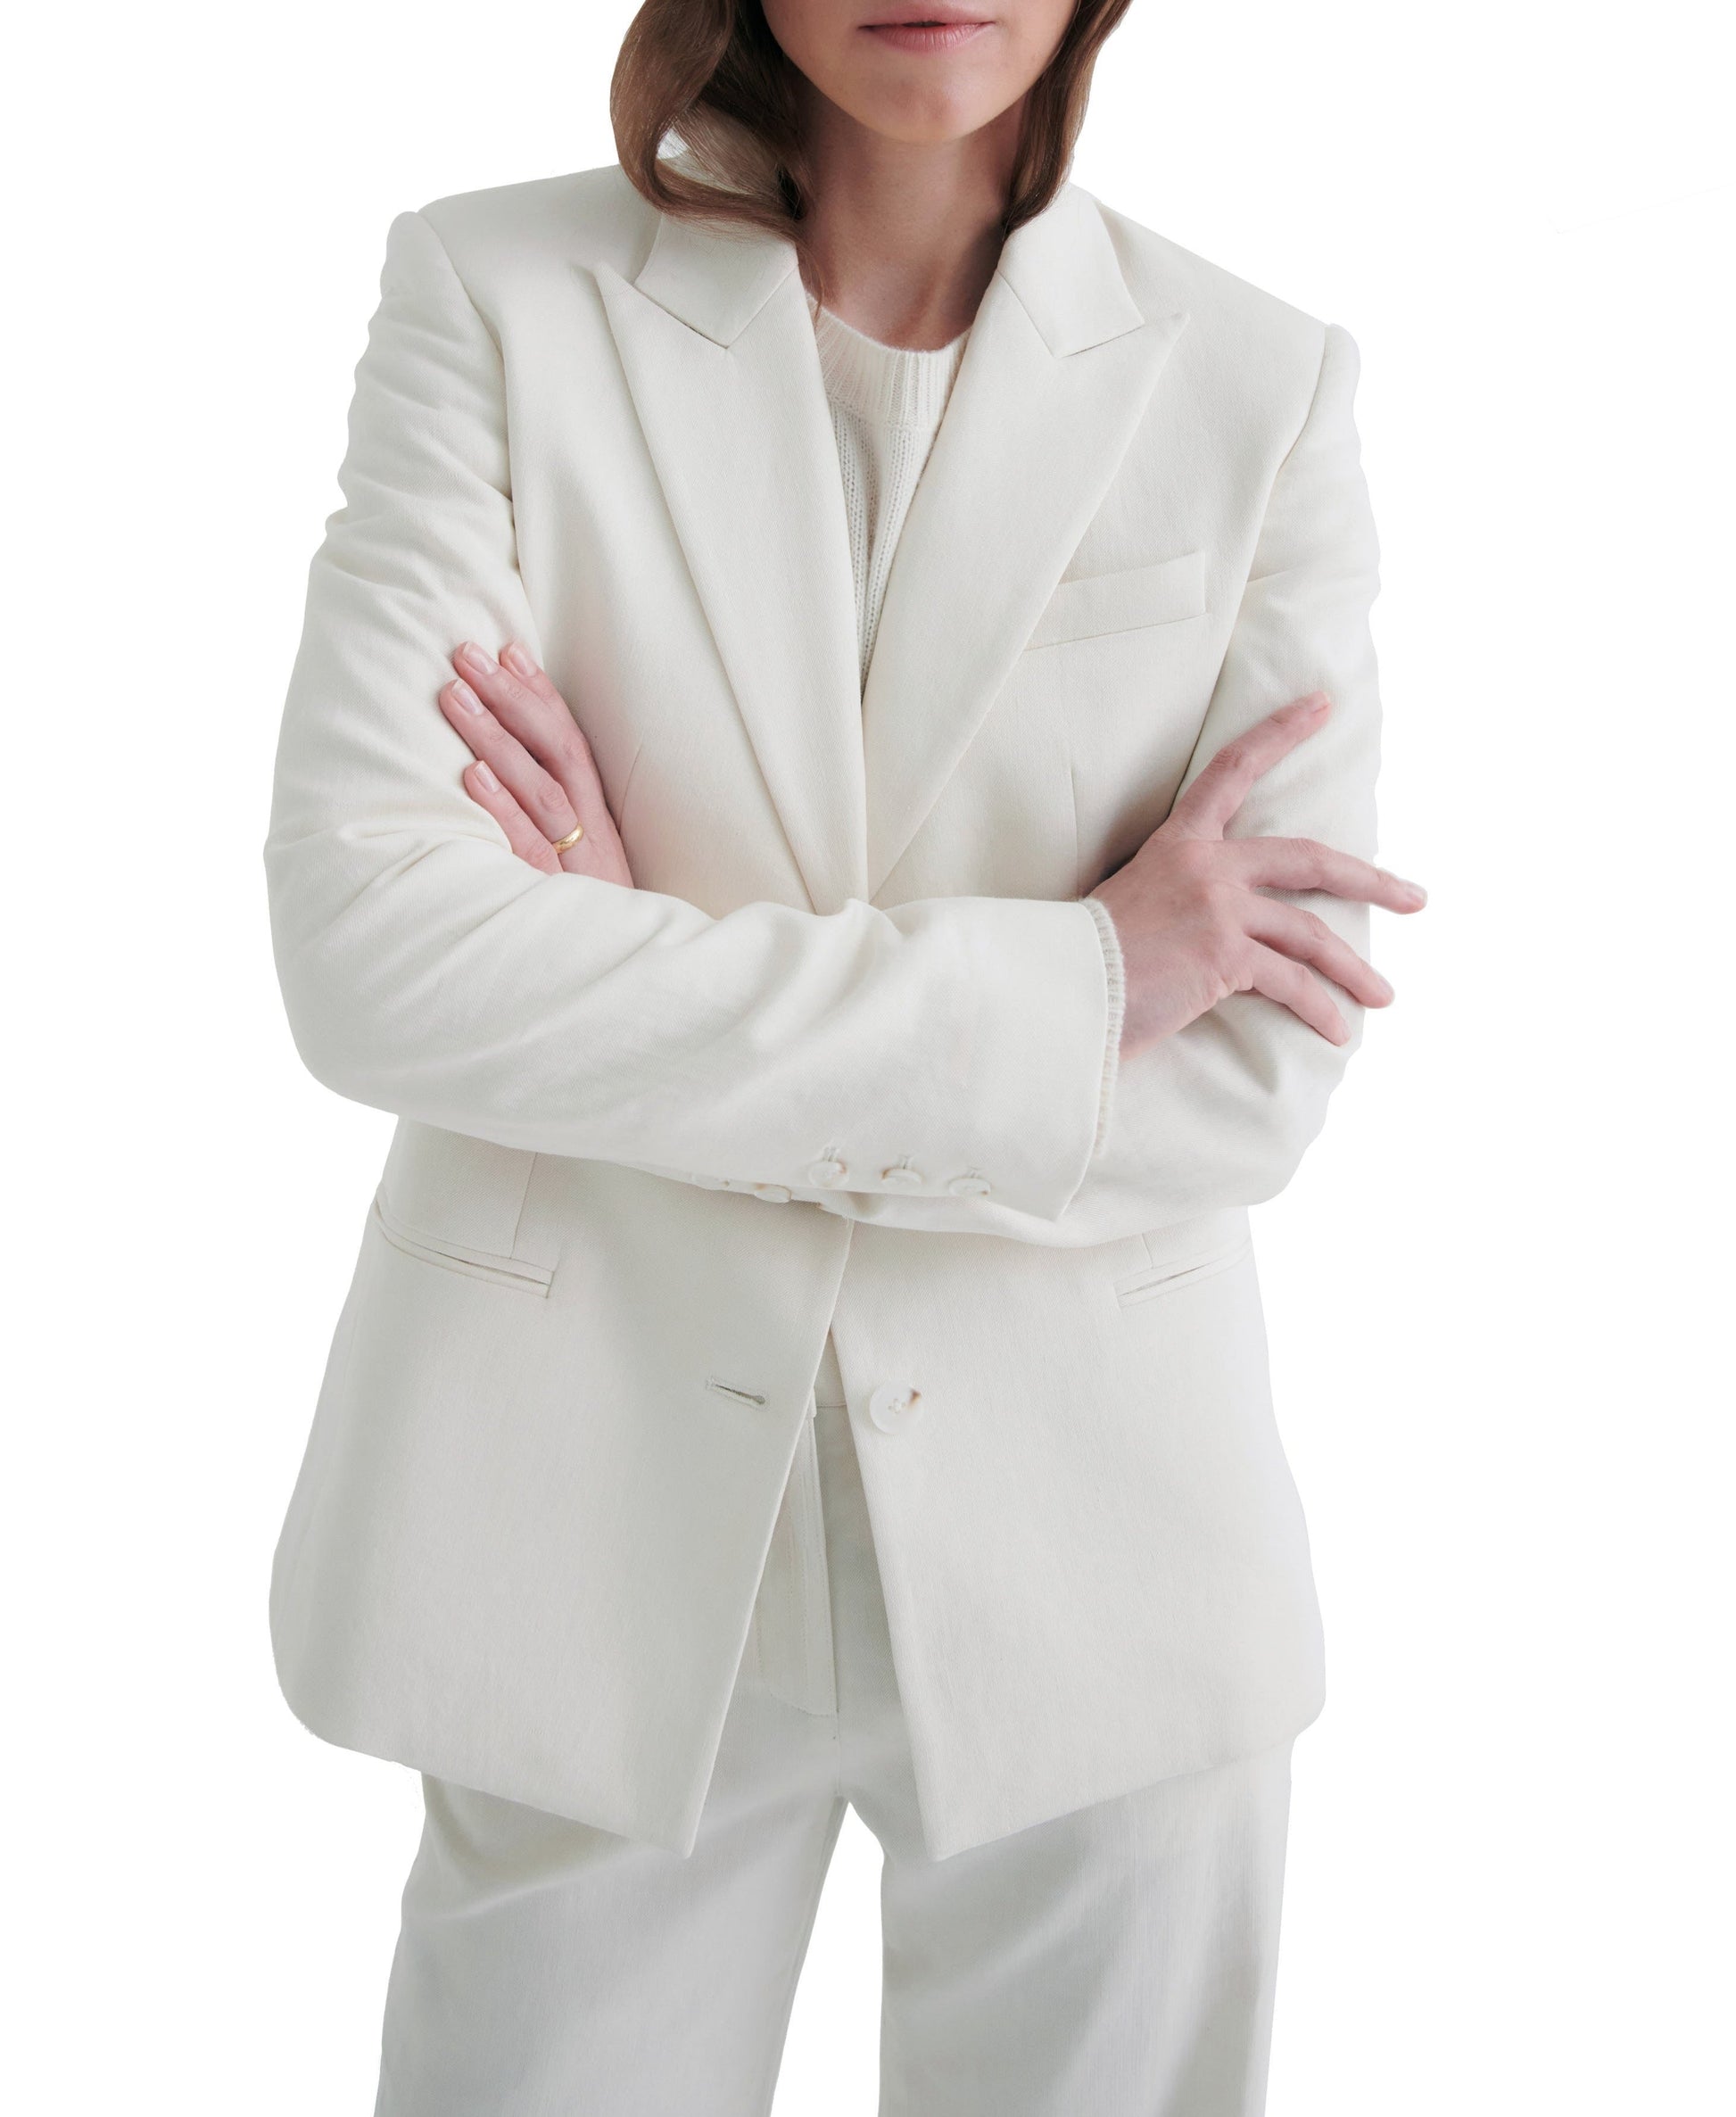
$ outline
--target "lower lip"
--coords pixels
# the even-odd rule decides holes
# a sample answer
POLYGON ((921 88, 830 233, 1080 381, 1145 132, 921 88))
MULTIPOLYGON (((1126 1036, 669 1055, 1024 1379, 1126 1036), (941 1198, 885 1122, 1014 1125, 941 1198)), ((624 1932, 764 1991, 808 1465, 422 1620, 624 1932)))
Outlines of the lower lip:
POLYGON ((915 53, 940 53, 958 49, 990 26, 985 21, 928 24, 880 24, 864 26, 866 33, 893 48, 915 53))

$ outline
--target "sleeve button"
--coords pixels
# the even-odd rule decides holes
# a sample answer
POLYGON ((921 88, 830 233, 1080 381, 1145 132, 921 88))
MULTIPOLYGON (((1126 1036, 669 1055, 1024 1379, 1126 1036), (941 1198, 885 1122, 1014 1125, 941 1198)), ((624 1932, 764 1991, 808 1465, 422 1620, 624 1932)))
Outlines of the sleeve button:
POLYGON ((921 1188, 924 1180, 920 1172, 907 1164, 897 1164, 882 1170, 880 1181, 889 1188, 908 1192, 921 1188))
POLYGON ((765 1201, 775 1203, 788 1203, 792 1195, 789 1189, 781 1185, 771 1183, 760 1183, 753 1186, 754 1195, 765 1201))
POLYGON ((817 1161, 809 1166, 807 1173, 811 1181, 820 1187, 829 1187, 841 1182, 847 1173, 847 1165, 840 1160, 834 1157, 829 1157, 817 1161))
POLYGON ((990 1182, 977 1172, 971 1171, 956 1176, 949 1180, 947 1188, 951 1195, 960 1197, 987 1196, 993 1190, 990 1182))

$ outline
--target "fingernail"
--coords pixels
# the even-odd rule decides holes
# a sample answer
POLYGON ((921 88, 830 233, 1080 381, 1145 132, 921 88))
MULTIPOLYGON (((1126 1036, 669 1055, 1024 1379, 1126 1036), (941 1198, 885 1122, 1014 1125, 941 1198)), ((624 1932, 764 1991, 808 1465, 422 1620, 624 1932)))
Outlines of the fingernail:
POLYGON ((1384 976, 1376 972, 1375 976, 1376 988, 1381 999, 1385 1002, 1390 1002, 1394 996, 1394 988, 1384 976))
POLYGON ((492 657, 478 646, 470 642, 465 642, 459 650, 459 658, 480 674, 486 674, 492 673, 496 666, 492 657))
POLYGON ((511 643, 503 649, 501 660, 512 672, 521 677, 529 677, 537 674, 536 666, 528 654, 517 643, 511 643))
POLYGON ((1420 884, 1395 876, 1391 878, 1398 884, 1399 888, 1419 905, 1427 903, 1427 892, 1420 884))
POLYGON ((451 689, 452 695, 459 706, 469 714, 480 715, 484 710, 482 702, 471 687, 461 678, 454 680, 451 689))
POLYGON ((487 763, 478 763, 476 769, 476 775, 478 781, 486 790, 492 791, 499 790, 500 782, 487 763))

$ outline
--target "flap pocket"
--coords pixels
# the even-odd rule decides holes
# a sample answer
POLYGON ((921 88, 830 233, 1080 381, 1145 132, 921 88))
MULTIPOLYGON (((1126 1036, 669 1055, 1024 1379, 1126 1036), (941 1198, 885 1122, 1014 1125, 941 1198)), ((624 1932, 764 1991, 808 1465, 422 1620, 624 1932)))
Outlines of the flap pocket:
POLYGON ((1204 552, 1195 551, 1150 565, 1064 581, 1056 588, 1027 644, 1027 649, 1173 622, 1205 615, 1204 552))
POLYGON ((536 1157, 533 1152, 508 1147, 402 1119, 394 1134, 379 1187, 383 1206, 394 1225, 438 1248, 451 1245, 460 1253, 511 1256, 519 1249, 519 1225, 536 1157))
POLYGON ((398 1220, 384 1203, 384 1194, 376 1194, 372 1209, 374 1222, 385 1240, 401 1252, 418 1261, 498 1285, 546 1298, 553 1276, 553 1269, 518 1256, 478 1250, 415 1230, 398 1220))
POLYGON ((1166 1261, 1114 1281, 1116 1296, 1123 1307, 1134 1305, 1195 1284, 1234 1267, 1252 1253, 1252 1238, 1245 1233, 1178 1261, 1166 1261))

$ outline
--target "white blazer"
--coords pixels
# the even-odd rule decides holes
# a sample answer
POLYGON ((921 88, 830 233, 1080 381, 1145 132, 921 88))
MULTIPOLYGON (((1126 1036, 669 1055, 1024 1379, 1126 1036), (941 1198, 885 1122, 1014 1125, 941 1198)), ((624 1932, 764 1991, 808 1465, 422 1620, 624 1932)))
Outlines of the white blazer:
MULTIPOLYGON (((1246 1207, 1279 1191, 1319 1126, 1346 1054, 1260 996, 1236 997, 1115 1072, 1111 974, 1085 892, 1135 850, 1226 738, 1316 685, 1337 710, 1247 802, 1238 831, 1304 833, 1371 855, 1378 700, 1368 624, 1377 559, 1352 421, 1352 342, 1068 187, 1005 243, 899 545, 864 699, 836 450, 794 248, 659 216, 614 168, 443 200, 396 219, 354 399, 340 509, 317 557, 283 730, 267 859, 277 963, 298 1048, 319 1079, 399 1116, 273 1573, 274 1651, 289 1702, 325 1738, 680 1851, 690 1848, 773 1521, 830 1326, 850 1398, 930 1850, 939 1857, 1166 1775, 1205 1768, 1291 1737, 1322 1704, 1321 1640, 1305 1525, 1273 1419, 1246 1207), (533 872, 459 786, 466 751, 434 702, 452 645, 467 636, 538 653, 588 732, 640 887, 533 872)), ((1367 914, 1324 898, 1315 907, 1360 948, 1367 914)))

